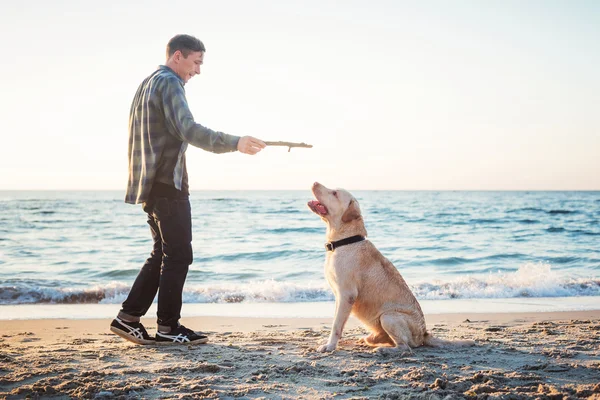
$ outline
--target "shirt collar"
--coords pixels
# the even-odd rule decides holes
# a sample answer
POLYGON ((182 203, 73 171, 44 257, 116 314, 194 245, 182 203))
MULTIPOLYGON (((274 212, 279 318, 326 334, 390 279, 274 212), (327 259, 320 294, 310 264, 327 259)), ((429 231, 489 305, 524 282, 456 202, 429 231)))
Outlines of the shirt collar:
POLYGON ((185 83, 181 77, 173 70, 169 67, 165 65, 160 65, 159 68, 161 70, 169 72, 179 79, 182 85, 185 85, 185 83))

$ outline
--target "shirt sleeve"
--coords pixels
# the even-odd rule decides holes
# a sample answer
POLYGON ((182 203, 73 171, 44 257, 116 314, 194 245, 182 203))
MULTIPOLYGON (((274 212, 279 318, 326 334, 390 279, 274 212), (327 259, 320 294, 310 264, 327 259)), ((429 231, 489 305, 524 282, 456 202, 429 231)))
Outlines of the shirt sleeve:
POLYGON ((178 80, 166 78, 163 84, 158 99, 161 104, 164 111, 165 123, 169 133, 179 139, 192 145, 214 153, 223 153, 236 151, 238 142, 241 137, 212 130, 195 122, 192 114, 189 109, 183 86, 178 80))

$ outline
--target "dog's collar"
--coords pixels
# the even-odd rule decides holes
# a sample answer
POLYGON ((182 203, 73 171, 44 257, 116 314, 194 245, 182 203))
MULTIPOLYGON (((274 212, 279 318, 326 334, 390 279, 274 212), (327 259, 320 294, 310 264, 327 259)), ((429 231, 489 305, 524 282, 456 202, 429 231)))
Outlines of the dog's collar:
POLYGON ((358 242, 363 241, 366 239, 364 236, 359 235, 355 235, 341 240, 329 242, 325 243, 325 245, 326 251, 330 251, 332 252, 337 248, 346 245, 358 242))

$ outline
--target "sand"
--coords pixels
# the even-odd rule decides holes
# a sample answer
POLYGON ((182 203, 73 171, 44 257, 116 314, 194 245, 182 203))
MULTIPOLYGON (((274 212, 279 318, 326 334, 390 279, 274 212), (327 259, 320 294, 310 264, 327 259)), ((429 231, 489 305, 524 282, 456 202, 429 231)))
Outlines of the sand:
MULTIPOLYGON (((210 344, 189 346, 140 346, 126 341, 108 331, 110 320, 0 320, 0 398, 216 398, 331 399, 335 398, 424 399, 574 399, 583 398, 600 399, 600 311, 580 312, 508 314, 460 314, 426 315, 429 331, 440 338, 475 339, 477 346, 470 348, 417 348, 411 355, 383 356, 356 342, 366 333, 358 321, 350 319, 337 351, 328 354, 316 353, 315 348, 326 341, 332 321, 321 319, 277 319, 210 317, 183 318, 182 323, 189 327, 210 333, 210 344)), ((152 335, 156 326, 154 319, 143 319, 152 335)))

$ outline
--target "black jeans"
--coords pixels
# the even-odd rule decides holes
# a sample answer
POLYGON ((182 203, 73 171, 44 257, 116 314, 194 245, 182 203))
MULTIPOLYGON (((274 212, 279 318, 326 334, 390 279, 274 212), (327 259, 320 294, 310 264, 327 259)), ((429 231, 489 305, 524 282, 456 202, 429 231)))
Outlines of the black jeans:
POLYGON ((135 317, 141 317, 149 310, 158 290, 158 325, 163 326, 176 327, 180 318, 183 288, 189 267, 193 260, 192 246, 191 209, 188 197, 173 199, 161 197, 144 202, 143 208, 147 215, 154 243, 152 252, 139 273, 126 300, 122 305, 122 313, 135 317))

